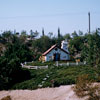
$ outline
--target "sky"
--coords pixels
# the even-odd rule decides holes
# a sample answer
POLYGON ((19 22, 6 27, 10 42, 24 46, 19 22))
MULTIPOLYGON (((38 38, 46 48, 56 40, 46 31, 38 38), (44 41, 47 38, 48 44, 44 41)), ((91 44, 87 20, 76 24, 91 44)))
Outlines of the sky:
POLYGON ((88 12, 90 12, 91 16, 91 31, 93 31, 97 28, 100 28, 100 0, 0 0, 0 33, 3 31, 9 30, 13 31, 16 30, 17 32, 21 32, 22 30, 26 30, 28 34, 31 29, 34 31, 38 30, 37 31, 41 34, 42 30, 43 27, 44 29, 45 34, 48 34, 49 32, 53 32, 54 35, 57 35, 58 26, 59 27, 62 34, 63 35, 67 33, 71 33, 75 31, 79 32, 78 31, 80 30, 84 32, 84 33, 88 32, 88 12))

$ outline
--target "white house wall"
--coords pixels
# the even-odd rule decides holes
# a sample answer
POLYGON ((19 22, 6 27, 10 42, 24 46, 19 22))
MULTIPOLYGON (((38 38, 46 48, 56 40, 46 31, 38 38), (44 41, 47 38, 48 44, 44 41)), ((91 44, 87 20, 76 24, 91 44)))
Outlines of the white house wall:
POLYGON ((53 54, 58 53, 60 54, 60 60, 69 60, 69 54, 65 53, 65 52, 58 48, 57 52, 55 49, 54 49, 49 52, 45 57, 45 61, 49 61, 53 60, 53 54))

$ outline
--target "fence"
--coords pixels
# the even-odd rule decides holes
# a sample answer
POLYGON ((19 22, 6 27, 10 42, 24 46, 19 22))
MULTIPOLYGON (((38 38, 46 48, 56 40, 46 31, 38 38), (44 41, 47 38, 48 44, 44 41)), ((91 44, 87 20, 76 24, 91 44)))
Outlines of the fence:
POLYGON ((23 65, 22 68, 35 69, 48 69, 48 65, 44 66, 31 66, 23 65))
MULTIPOLYGON (((71 62, 61 63, 57 61, 56 62, 54 65, 57 66, 76 66, 80 65, 78 66, 82 65, 86 65, 86 61, 82 62, 71 62)), ((35 69, 48 69, 48 65, 44 66, 32 66, 24 64, 21 63, 22 68, 35 69)))
POLYGON ((56 65, 57 66, 73 66, 82 65, 86 65, 86 64, 85 60, 84 62, 71 62, 63 63, 59 63, 57 60, 56 65))

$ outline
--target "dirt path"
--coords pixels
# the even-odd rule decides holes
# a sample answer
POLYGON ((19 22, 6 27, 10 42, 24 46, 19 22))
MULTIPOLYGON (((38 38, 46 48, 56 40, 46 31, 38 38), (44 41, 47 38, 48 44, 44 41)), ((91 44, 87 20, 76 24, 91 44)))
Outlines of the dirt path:
POLYGON ((0 99, 8 95, 10 95, 12 99, 13 100, 83 100, 85 99, 81 99, 77 98, 77 97, 74 93, 71 87, 73 86, 69 85, 67 86, 61 86, 57 88, 46 88, 34 90, 30 91, 32 90, 19 90, 5 91, 0 91, 0 99))

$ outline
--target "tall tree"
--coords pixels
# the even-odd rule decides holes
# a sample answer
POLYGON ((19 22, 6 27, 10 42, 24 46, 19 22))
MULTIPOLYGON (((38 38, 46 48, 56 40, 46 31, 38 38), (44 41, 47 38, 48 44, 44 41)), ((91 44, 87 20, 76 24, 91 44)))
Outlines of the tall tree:
POLYGON ((42 36, 46 35, 44 33, 44 28, 42 28, 42 36))
POLYGON ((12 42, 11 41, 12 35, 13 35, 11 31, 4 31, 2 34, 2 38, 5 42, 6 43, 12 42))
POLYGON ((53 32, 49 32, 48 34, 50 38, 53 36, 53 32))
POLYGON ((34 37, 37 37, 39 34, 40 33, 36 30, 34 33, 34 37))
POLYGON ((58 28, 58 38, 60 38, 61 37, 60 28, 58 28))
POLYGON ((25 42, 27 39, 27 33, 24 29, 21 33, 20 38, 22 41, 23 42, 25 42))
POLYGON ((83 56, 83 57, 88 63, 89 64, 96 66, 98 66, 99 63, 100 65, 100 52, 99 54, 100 50, 100 36, 97 31, 96 32, 92 34, 88 34, 87 37, 87 41, 88 42, 84 43, 83 49, 84 48, 82 52, 83 56))
POLYGON ((79 30, 79 36, 82 36, 83 34, 83 32, 79 30))
POLYGON ((78 36, 77 32, 75 30, 72 34, 72 36, 73 38, 78 36))
POLYGON ((27 78, 28 74, 26 77, 27 72, 25 75, 23 72, 23 71, 20 66, 20 63, 23 62, 27 61, 31 61, 33 56, 31 52, 27 46, 20 40, 20 38, 15 35, 12 35, 12 37, 10 41, 13 41, 8 44, 6 49, 4 53, 0 58, 0 89, 7 89, 15 83, 18 82, 20 82, 27 78))
POLYGON ((84 42, 84 38, 79 36, 77 37, 73 37, 75 38, 70 39, 69 44, 69 50, 71 55, 75 58, 79 55, 82 56, 80 55, 82 50, 82 46, 84 42))

